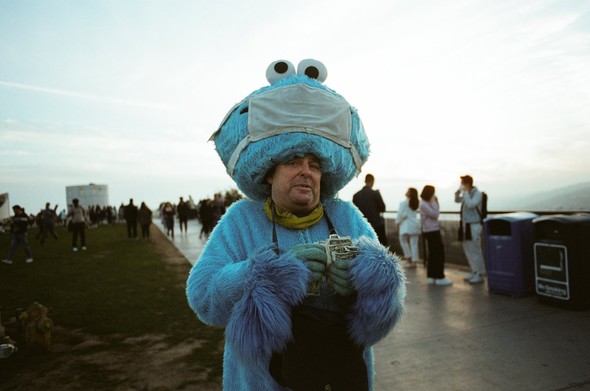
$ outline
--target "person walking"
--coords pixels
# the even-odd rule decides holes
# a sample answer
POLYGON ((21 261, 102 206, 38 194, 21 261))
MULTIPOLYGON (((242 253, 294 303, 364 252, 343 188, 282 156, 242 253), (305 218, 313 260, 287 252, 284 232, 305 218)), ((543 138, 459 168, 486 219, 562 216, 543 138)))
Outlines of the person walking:
POLYGON ((396 219, 399 230, 399 238, 406 263, 406 268, 416 268, 419 257, 419 236, 421 231, 420 227, 420 223, 418 219, 418 210, 419 204, 418 193, 415 188, 409 188, 406 194, 406 199, 400 203, 396 219))
POLYGON ((213 209, 213 201, 210 199, 204 199, 200 201, 199 208, 199 218, 202 225, 201 232, 200 230, 199 238, 202 239, 204 235, 205 239, 207 239, 212 231, 213 209))
POLYGON ((85 210, 79 203, 79 199, 75 198, 72 200, 73 206, 69 214, 71 224, 72 240, 72 249, 74 252, 78 251, 78 236, 80 239, 81 250, 86 250, 86 237, 85 230, 88 223, 88 219, 87 214, 85 210))
POLYGON ((59 205, 55 205, 54 209, 50 209, 50 202, 46 202, 45 208, 42 212, 41 217, 42 230, 39 239, 42 246, 48 233, 56 240, 58 239, 57 235, 54 230, 55 225, 57 218, 56 211, 59 205))
POLYGON ((460 187, 455 193, 455 202, 461 204, 461 228, 463 249, 471 269, 471 273, 463 278, 471 284, 476 284, 483 283, 486 272, 484 259, 481 246, 482 224, 481 214, 483 197, 481 192, 473 185, 473 177, 469 175, 460 176, 461 182, 460 187))
POLYGON ((11 219, 10 223, 11 241, 7 257, 2 262, 9 265, 13 264, 13 257, 16 249, 19 245, 24 248, 26 256, 26 263, 29 264, 33 262, 33 256, 31 248, 28 242, 28 228, 31 222, 24 209, 19 206, 21 205, 14 205, 13 208, 14 215, 11 219))
POLYGON ((184 233, 187 233, 188 229, 188 223, 189 213, 190 209, 188 203, 183 200, 183 197, 180 197, 178 205, 176 206, 176 210, 178 218, 180 233, 182 234, 184 229, 184 233))
POLYGON ((377 234, 379 240, 382 245, 387 246, 387 240, 385 228, 385 222, 382 214, 384 213, 386 208, 379 190, 373 190, 375 179, 372 174, 367 174, 365 178, 365 186, 359 191, 353 195, 353 202, 359 209, 371 225, 377 234))
POLYGON ((137 232, 138 214, 138 210, 137 206, 133 203, 133 199, 130 199, 129 204, 124 207, 124 218, 126 222, 127 226, 127 233, 128 239, 137 239, 137 232))
POLYGON ((448 286, 454 283, 450 280, 445 278, 444 269, 445 258, 444 247, 441 235, 439 220, 440 210, 438 199, 435 194, 435 188, 430 185, 425 185, 420 195, 421 201, 419 207, 422 234, 427 246, 427 283, 433 285, 448 286))
POLYGON ((174 207, 170 202, 166 202, 162 209, 162 213, 164 221, 164 224, 166 228, 166 235, 171 236, 173 240, 174 238, 174 217, 176 213, 174 207))
POLYGON ((138 220, 141 227, 142 235, 142 239, 150 239, 150 227, 152 223, 152 216, 153 214, 149 207, 143 202, 142 202, 138 212, 138 220))

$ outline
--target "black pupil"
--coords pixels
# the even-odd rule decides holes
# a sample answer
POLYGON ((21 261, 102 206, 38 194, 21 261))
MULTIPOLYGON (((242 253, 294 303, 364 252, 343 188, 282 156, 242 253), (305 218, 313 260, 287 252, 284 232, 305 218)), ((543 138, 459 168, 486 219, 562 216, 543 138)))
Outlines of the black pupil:
POLYGON ((274 65, 274 69, 278 74, 282 74, 288 71, 288 67, 287 63, 283 62, 279 62, 274 65))
POLYGON ((319 71, 316 67, 312 66, 305 68, 305 75, 311 78, 316 79, 317 79, 319 75, 319 71))

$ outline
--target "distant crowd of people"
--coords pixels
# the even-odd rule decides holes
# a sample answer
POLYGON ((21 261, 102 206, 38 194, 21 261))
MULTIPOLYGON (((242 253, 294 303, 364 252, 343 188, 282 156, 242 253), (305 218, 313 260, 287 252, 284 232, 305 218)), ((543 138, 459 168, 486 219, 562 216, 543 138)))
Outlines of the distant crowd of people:
POLYGON ((175 205, 170 202, 161 203, 159 207, 160 218, 162 223, 166 230, 166 235, 174 239, 174 232, 175 220, 178 220, 180 232, 186 234, 188 227, 187 223, 189 219, 197 218, 201 225, 201 229, 199 235, 199 239, 207 239, 215 226, 224 214, 227 208, 234 202, 242 198, 240 194, 236 191, 226 192, 225 198, 221 193, 215 193, 213 199, 207 198, 202 199, 195 205, 192 200, 186 201, 181 196, 179 202, 175 205))
MULTIPOLYGON (((80 203, 79 199, 74 198, 67 211, 64 209, 58 212, 58 205, 52 207, 48 201, 43 209, 36 214, 27 214, 24 207, 15 204, 12 208, 14 214, 3 225, 10 233, 10 244, 6 258, 1 261, 5 264, 12 264, 17 248, 22 247, 25 253, 25 262, 29 264, 33 262, 33 256, 30 244, 28 240, 28 230, 35 226, 39 227, 34 237, 42 246, 49 237, 58 241, 57 226, 66 227, 71 236, 71 247, 73 252, 87 250, 86 235, 86 230, 104 224, 126 223, 127 238, 133 240, 139 239, 138 228, 139 224, 142 239, 150 240, 150 229, 153 222, 153 210, 143 201, 138 208, 131 197, 128 204, 121 203, 119 207, 107 205, 95 205, 85 206, 80 203)), ((174 238, 174 229, 175 219, 178 219, 180 232, 188 233, 188 220, 193 219, 198 219, 202 226, 199 236, 200 239, 207 238, 230 204, 241 198, 240 194, 235 190, 226 193, 226 198, 220 193, 216 193, 212 199, 207 198, 200 200, 198 204, 194 203, 190 196, 188 201, 181 197, 176 205, 169 202, 162 202, 158 209, 159 216, 166 231, 167 236, 174 238)))
MULTIPOLYGON (((121 203, 120 207, 93 205, 84 208, 77 199, 73 199, 68 211, 57 212, 58 204, 52 208, 49 201, 39 213, 28 215, 20 205, 13 205, 14 216, 10 220, 11 241, 7 256, 2 262, 12 264, 16 248, 20 246, 24 248, 27 263, 33 263, 33 256, 27 237, 27 229, 35 224, 38 228, 35 238, 43 245, 49 236, 57 240, 56 225, 65 225, 72 236, 72 251, 86 250, 86 229, 103 224, 126 223, 128 239, 138 239, 138 224, 141 230, 141 239, 150 239, 150 228, 153 221, 153 211, 143 201, 138 208, 132 198, 127 205, 121 203)), ((425 185, 419 195, 417 188, 409 187, 404 200, 399 204, 396 219, 400 244, 406 268, 415 268, 420 258, 418 242, 421 234, 426 242, 427 280, 429 284, 445 286, 452 285, 452 281, 446 278, 444 272, 445 256, 439 221, 440 208, 434 185, 425 185)), ((229 206, 242 197, 237 191, 228 192, 224 198, 221 193, 216 193, 213 198, 202 198, 196 205, 190 196, 188 201, 180 197, 178 203, 162 202, 158 209, 159 217, 168 237, 174 238, 174 228, 176 219, 181 233, 187 233, 189 219, 198 219, 201 225, 199 238, 206 240, 229 206)), ((483 283, 486 272, 484 259, 481 247, 482 223, 482 194, 473 184, 473 177, 466 175, 461 177, 461 184, 455 195, 455 202, 461 204, 461 237, 463 248, 472 272, 464 278, 471 284, 483 283)), ((353 196, 352 202, 363 214, 375 231, 380 242, 388 246, 384 215, 386 208, 379 190, 373 189, 375 178, 371 173, 365 176, 365 186, 353 196)))

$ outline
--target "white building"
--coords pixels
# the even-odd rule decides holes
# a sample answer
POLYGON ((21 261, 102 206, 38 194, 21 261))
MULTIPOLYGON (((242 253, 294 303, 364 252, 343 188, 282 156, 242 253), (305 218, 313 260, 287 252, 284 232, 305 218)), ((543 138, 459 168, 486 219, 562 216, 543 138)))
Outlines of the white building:
POLYGON ((9 197, 8 193, 4 193, 0 194, 0 222, 9 218, 10 216, 10 212, 9 197))
POLYGON ((109 205, 108 189, 108 185, 97 185, 92 183, 88 185, 70 186, 66 187, 66 200, 68 207, 68 211, 73 205, 72 200, 76 197, 79 201, 80 205, 85 208, 98 205, 102 207, 109 205))

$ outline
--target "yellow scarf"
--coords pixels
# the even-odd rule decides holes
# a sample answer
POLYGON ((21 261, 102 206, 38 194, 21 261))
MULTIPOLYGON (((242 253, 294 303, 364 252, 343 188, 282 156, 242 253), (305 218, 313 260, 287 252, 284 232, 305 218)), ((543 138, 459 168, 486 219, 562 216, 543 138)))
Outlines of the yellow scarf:
POLYGON ((282 226, 292 229, 305 229, 312 226, 321 220, 324 214, 323 207, 321 203, 307 216, 299 217, 289 212, 279 209, 272 201, 270 197, 266 200, 265 207, 265 212, 268 218, 272 221, 273 219, 271 205, 274 205, 275 213, 275 222, 282 226))

